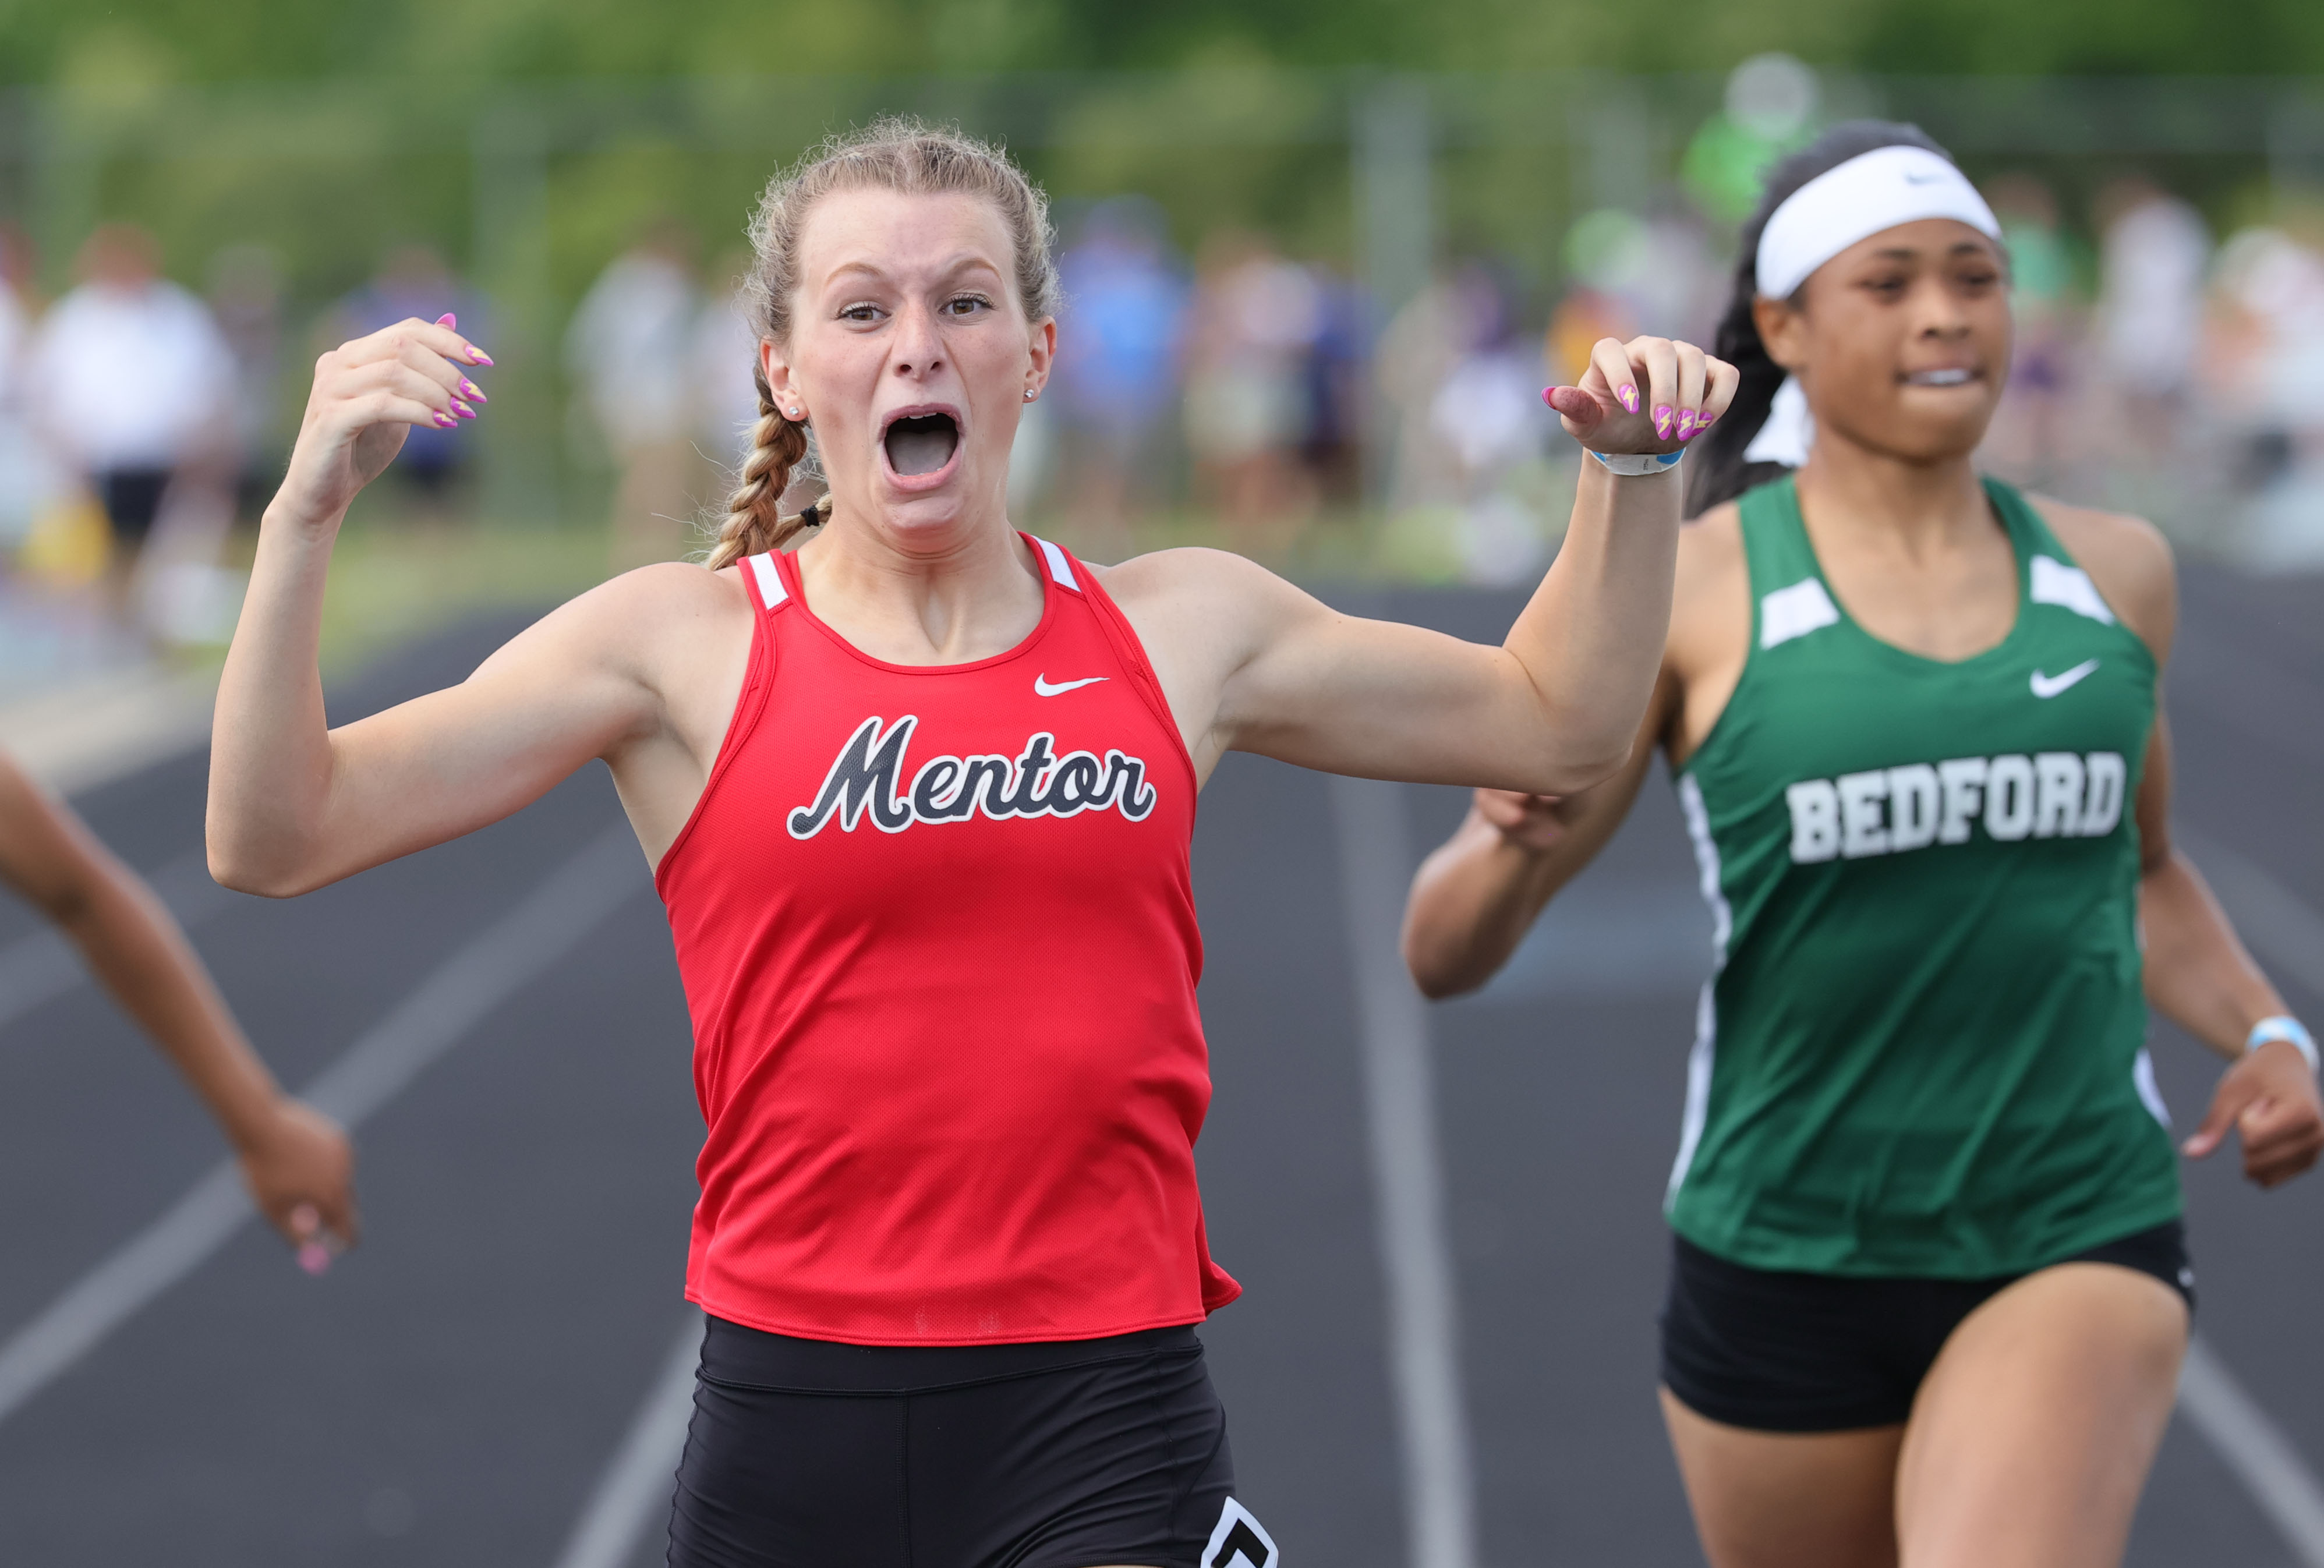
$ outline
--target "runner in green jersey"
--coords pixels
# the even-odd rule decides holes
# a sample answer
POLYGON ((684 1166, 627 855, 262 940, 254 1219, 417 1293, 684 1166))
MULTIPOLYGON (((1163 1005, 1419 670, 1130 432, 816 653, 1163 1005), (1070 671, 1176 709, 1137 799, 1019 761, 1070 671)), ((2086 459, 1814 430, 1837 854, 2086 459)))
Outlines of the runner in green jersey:
POLYGON ((2172 1405, 2191 1300, 2173 1149, 2143 1047, 2148 1001, 2234 1062, 2186 1152, 2201 1156, 2237 1130, 2250 1177, 2266 1187, 2307 1169, 2324 1145, 2312 1049, 2168 835, 2169 752, 2157 683, 2175 628, 2170 553, 2146 523, 2026 497, 1972 468, 2011 360, 2006 263, 1990 211, 1936 146, 1911 126, 1840 125, 1777 170, 1750 226, 1718 350, 1744 377, 1735 405, 1697 450, 1662 679, 1628 768, 1613 780, 1564 799, 1480 791, 1470 818, 1416 878, 1405 941, 1414 976, 1434 996, 1480 985, 1622 821, 1658 747, 1668 757, 1717 932, 1668 1206, 1675 1252, 1664 1328, 1664 1407, 1707 1554, 1716 1568, 2114 1564, 2172 1405))

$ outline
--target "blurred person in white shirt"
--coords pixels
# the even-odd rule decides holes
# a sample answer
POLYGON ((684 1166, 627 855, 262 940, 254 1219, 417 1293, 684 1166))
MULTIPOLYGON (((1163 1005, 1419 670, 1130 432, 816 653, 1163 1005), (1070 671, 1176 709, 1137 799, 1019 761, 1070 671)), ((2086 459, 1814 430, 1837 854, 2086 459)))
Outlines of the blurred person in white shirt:
POLYGON ((231 408, 235 388, 235 361, 208 309, 195 295, 160 276, 156 246, 149 234, 130 225, 102 226, 89 237, 79 256, 80 283, 41 319, 25 364, 36 417, 60 460, 83 478, 105 512, 115 544, 108 568, 117 604, 124 604, 133 570, 174 481, 226 460, 232 449, 231 408))
POLYGON ((621 473, 613 515, 613 566, 618 570, 678 558, 690 542, 697 461, 692 438, 696 423, 688 382, 701 301, 688 263, 685 236, 673 225, 661 224, 609 264, 585 296, 567 327, 567 358, 621 473))
POLYGON ((2195 208, 2141 178, 2118 180, 2099 196, 2098 208, 2103 234, 2097 339, 2103 363, 2133 404, 2133 420, 2150 426, 2163 418, 2186 391, 2195 364, 2202 328, 2204 284, 2211 252, 2210 232, 2195 208))

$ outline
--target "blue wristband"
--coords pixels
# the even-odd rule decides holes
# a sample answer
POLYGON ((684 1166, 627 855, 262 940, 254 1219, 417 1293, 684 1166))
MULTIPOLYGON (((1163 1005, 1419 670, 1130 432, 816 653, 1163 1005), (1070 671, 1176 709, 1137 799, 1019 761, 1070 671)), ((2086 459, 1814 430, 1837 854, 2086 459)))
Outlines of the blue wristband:
POLYGON ((2304 1057, 2312 1072, 2318 1071, 2319 1065, 2319 1048, 2308 1029, 2297 1019, 2287 1015, 2276 1015, 2263 1019, 2255 1026, 2247 1038, 2246 1047, 2246 1054, 2271 1041, 2282 1040, 2292 1044, 2304 1057))
POLYGON ((1585 448, 1609 472, 1618 476, 1645 476, 1665 472, 1677 466, 1683 456, 1683 450, 1664 454, 1607 454, 1585 448))

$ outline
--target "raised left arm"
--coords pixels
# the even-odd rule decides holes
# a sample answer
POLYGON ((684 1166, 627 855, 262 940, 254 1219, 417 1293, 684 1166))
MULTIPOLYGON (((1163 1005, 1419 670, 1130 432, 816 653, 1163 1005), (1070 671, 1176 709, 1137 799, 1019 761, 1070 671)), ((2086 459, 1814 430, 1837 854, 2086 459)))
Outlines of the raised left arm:
MULTIPOLYGON (((1417 627, 1341 614, 1262 569, 1230 556, 1182 552, 1120 567, 1126 609, 1134 596, 1170 627, 1157 662, 1205 665, 1208 678, 1179 683, 1214 693, 1214 706, 1182 718, 1204 769, 1224 750, 1244 750, 1334 773, 1566 795, 1608 778, 1626 760, 1658 673, 1669 618, 1682 493, 1676 465, 1660 474, 1618 478, 1594 461, 1583 463, 1572 523, 1554 563, 1499 648, 1471 643, 1417 627)), ((1551 401, 1584 447, 1609 454, 1672 453, 1727 407, 1736 383, 1733 369, 1685 345, 1643 337, 1627 345, 1602 341, 1581 388, 1555 388, 1551 401)))

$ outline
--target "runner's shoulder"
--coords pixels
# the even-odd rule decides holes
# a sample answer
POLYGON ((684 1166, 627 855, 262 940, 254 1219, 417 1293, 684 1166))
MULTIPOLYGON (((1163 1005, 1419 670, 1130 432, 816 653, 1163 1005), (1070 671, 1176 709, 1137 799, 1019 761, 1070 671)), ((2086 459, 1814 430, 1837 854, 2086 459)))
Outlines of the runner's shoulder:
POLYGON ((2151 522, 2140 517, 2070 503, 2031 493, 2026 497, 2124 623, 2162 657, 2166 655, 2175 632, 2177 600, 2175 558, 2166 537, 2151 522))

